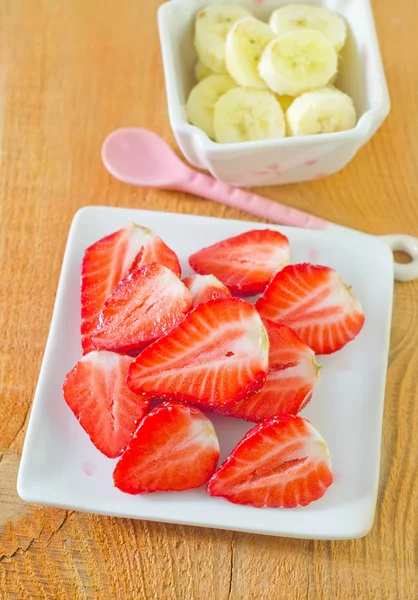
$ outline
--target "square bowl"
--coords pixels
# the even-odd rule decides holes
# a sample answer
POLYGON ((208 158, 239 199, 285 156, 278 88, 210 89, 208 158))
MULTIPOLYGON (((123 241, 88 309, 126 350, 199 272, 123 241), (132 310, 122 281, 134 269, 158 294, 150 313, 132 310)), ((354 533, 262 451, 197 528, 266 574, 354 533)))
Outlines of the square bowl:
MULTIPOLYGON (((86 207, 76 214, 69 235, 49 334, 25 440, 18 478, 18 493, 25 501, 101 514, 283 536, 322 539, 356 538, 366 534, 373 523, 378 486, 383 406, 390 331, 393 285, 393 259, 390 249, 372 236, 352 237, 350 233, 331 233, 268 225, 288 236, 292 262, 310 261, 331 266, 350 284, 362 303, 366 317, 366 323, 357 338, 336 354, 317 359, 324 367, 310 403, 302 412, 323 435, 331 451, 334 482, 322 498, 306 507, 291 509, 275 509, 233 505, 223 499, 209 497, 204 488, 177 492, 132 496, 113 487, 112 472, 118 459, 108 459, 95 448, 65 402, 62 393, 63 379, 81 357, 80 330, 80 266, 85 249, 100 238, 134 221, 154 230, 178 253, 184 277, 191 273, 187 257, 202 247, 254 228, 265 228, 264 224, 187 215, 104 207, 86 207)), ((222 461, 253 424, 240 420, 207 413, 214 425, 220 442, 222 461)))
MULTIPOLYGON (((352 130, 334 133, 239 143, 221 144, 212 141, 203 131, 187 122, 186 102, 190 91, 195 84, 194 71, 197 56, 193 43, 194 17, 199 10, 213 2, 206 0, 171 0, 159 7, 158 18, 170 123, 177 142, 186 159, 196 167, 207 170, 216 178, 234 185, 245 186, 276 185, 315 179, 329 175, 343 168, 372 136, 386 118, 390 108, 390 102, 371 8, 369 0, 323 0, 319 2, 305 0, 306 3, 316 4, 332 9, 344 17, 348 26, 348 40, 341 53, 342 68, 335 85, 353 98, 359 120, 352 130)), ((289 4, 289 0, 234 0, 265 22, 273 10, 282 5, 289 4)), ((228 3, 227 0, 217 0, 218 3, 228 3)))

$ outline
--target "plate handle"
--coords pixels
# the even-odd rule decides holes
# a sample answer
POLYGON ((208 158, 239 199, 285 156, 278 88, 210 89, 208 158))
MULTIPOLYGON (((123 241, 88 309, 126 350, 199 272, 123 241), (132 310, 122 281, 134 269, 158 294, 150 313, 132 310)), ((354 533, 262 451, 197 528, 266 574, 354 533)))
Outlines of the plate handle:
POLYGON ((405 282, 418 278, 418 238, 403 234, 393 234, 391 235, 384 235, 378 236, 385 244, 389 246, 392 251, 402 251, 409 255, 411 261, 405 264, 394 262, 394 276, 396 280, 405 282))

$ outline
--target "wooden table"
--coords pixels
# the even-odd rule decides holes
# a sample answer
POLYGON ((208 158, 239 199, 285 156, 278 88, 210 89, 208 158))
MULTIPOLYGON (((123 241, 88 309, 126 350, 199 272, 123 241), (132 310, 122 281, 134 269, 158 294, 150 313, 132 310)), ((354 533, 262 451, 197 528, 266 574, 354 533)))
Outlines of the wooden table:
MULTIPOLYGON (((417 383, 418 349, 418 282, 396 284, 384 423, 380 489, 375 525, 368 536, 358 541, 320 542, 275 538, 96 516, 27 505, 16 494, 16 476, 30 408, 48 331, 67 233, 75 211, 85 204, 104 204, 245 219, 253 218, 238 211, 178 193, 137 189, 120 184, 106 173, 100 161, 100 146, 107 133, 121 126, 144 126, 154 130, 175 146, 168 121, 156 20, 157 0, 49 0, 3 0, 0 5, 0 127, 1 141, 0 330, 2 339, 0 369, 0 597, 6 599, 46 599, 263 600, 410 600, 418 598, 418 437, 414 429, 418 421, 417 383)), ((257 191, 342 224, 378 234, 397 232, 418 235, 417 26, 417 3, 410 0, 374 0, 374 9, 393 105, 390 117, 375 137, 342 172, 324 180, 281 188, 266 188, 257 191)))

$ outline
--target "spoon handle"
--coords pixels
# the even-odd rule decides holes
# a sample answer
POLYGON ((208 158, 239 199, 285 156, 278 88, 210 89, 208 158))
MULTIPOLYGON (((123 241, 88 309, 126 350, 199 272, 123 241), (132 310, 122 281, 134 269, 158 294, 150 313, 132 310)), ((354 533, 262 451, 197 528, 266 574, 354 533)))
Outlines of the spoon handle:
POLYGON ((195 195, 228 205, 245 211, 254 215, 280 224, 305 228, 322 230, 327 227, 328 222, 317 217, 247 191, 227 184, 208 176, 192 170, 186 179, 175 188, 192 193, 195 195))

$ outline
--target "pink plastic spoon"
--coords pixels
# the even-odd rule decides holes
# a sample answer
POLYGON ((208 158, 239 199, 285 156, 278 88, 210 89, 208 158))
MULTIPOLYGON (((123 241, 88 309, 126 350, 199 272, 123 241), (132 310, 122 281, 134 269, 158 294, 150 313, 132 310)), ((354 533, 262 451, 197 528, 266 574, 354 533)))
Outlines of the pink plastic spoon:
POLYGON ((181 161, 165 141, 152 131, 136 128, 126 128, 117 130, 108 136, 102 147, 102 159, 108 171, 119 180, 134 185, 183 191, 237 208, 266 219, 283 224, 315 229, 325 229, 327 222, 316 217, 224 183, 194 170, 181 161))
MULTIPOLYGON (((102 160, 108 171, 116 178, 126 183, 138 186, 178 190, 186 192, 240 209, 262 218, 285 225, 338 232, 353 232, 363 235, 368 235, 327 221, 277 202, 229 185, 194 170, 181 161, 167 143, 152 131, 138 128, 124 128, 115 131, 108 136, 102 145, 102 160)), ((393 250, 402 250, 411 256, 411 262, 406 264, 394 264, 395 279, 407 281, 418 277, 418 239, 404 234, 397 235, 376 236, 393 250)))

